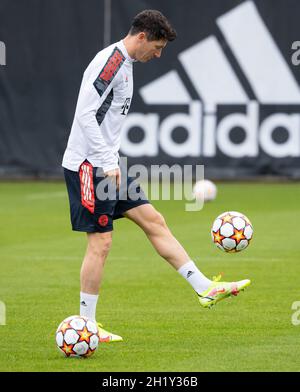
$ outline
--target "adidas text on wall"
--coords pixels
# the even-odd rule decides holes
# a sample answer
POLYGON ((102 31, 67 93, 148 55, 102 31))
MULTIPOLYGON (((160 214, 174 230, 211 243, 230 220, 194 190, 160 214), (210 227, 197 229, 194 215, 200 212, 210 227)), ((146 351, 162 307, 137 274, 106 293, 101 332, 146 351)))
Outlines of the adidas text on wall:
POLYGON ((126 119, 121 146, 122 152, 130 157, 157 156, 160 150, 171 157, 182 158, 187 156, 212 158, 220 154, 231 158, 258 157, 262 152, 272 158, 300 157, 300 90, 299 85, 253 1, 246 1, 217 18, 216 23, 232 55, 231 57, 223 48, 218 37, 211 35, 194 44, 178 54, 179 69, 171 70, 141 88, 139 92, 144 103, 150 110, 145 113, 130 113, 126 119), (137 142, 131 142, 129 134, 134 127, 143 130, 143 138, 137 142), (180 67, 182 67, 199 98, 193 97, 181 76, 180 67), (185 141, 178 143, 173 138, 173 131, 178 128, 184 128, 186 135, 185 141), (161 108, 159 113, 152 110, 152 104, 161 108), (180 106, 180 111, 174 113, 174 105, 180 106), (235 72, 238 65, 239 73, 235 72), (183 113, 182 107, 187 108, 183 113))

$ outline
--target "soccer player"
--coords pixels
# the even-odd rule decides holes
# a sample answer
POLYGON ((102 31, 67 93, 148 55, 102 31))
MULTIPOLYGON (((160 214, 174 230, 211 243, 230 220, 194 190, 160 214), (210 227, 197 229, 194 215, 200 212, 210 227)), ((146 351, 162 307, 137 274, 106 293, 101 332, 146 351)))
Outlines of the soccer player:
MULTIPOLYGON (((232 295, 236 295, 251 283, 248 279, 236 282, 224 282, 212 281, 202 274, 183 247, 172 234, 163 217, 144 197, 132 201, 129 194, 121 198, 118 191, 124 183, 129 186, 134 180, 130 178, 121 178, 119 164, 120 130, 129 109, 133 91, 133 65, 135 61, 145 62, 160 57, 168 42, 176 39, 176 33, 168 20, 158 10, 145 10, 134 17, 130 30, 125 38, 100 51, 90 63, 84 73, 70 135, 62 164, 69 196, 71 220, 73 230, 87 232, 87 247, 80 274, 81 287, 80 298, 80 315, 96 320, 96 308, 104 265, 112 243, 113 221, 123 216, 136 223, 145 233, 156 251, 190 284, 197 294, 202 307, 210 307, 219 301, 232 295), (115 200, 105 200, 97 197, 96 190, 101 182, 108 179, 116 183, 117 191, 115 200)), ((122 337, 105 330, 98 323, 101 342, 121 341, 122 337)))

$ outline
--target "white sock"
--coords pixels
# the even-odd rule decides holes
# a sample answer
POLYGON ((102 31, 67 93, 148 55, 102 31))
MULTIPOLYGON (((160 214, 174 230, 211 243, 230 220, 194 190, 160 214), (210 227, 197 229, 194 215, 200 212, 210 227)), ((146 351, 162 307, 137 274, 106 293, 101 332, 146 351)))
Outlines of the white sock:
POLYGON ((211 280, 210 280, 203 275, 199 270, 193 261, 189 261, 178 269, 178 271, 186 280, 193 288, 198 294, 199 294, 208 289, 208 288, 211 284, 211 280))
POLYGON ((89 294, 81 292, 80 293, 80 315, 83 316, 87 317, 95 321, 96 321, 96 308, 98 299, 98 295, 89 294))

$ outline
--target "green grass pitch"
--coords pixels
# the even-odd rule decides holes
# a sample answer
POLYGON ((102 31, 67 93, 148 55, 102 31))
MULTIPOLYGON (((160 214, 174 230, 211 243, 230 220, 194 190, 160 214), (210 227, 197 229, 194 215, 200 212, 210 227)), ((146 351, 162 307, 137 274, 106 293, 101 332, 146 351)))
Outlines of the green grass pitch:
POLYGON ((224 280, 252 279, 251 287, 237 297, 223 301, 211 310, 201 308, 195 294, 185 280, 155 253, 141 230, 125 218, 116 222, 112 249, 107 262, 97 312, 98 320, 108 329, 123 336, 124 343, 102 344, 90 359, 64 358, 57 350, 55 344, 55 329, 64 318, 79 311, 79 272, 85 249, 85 234, 72 232, 70 228, 68 203, 64 183, 3 183, 0 187, 0 299, 6 306, 6 325, 0 325, 0 371, 203 371, 299 371, 299 340, 300 326, 292 325, 292 303, 300 300, 299 280, 300 272, 300 207, 300 183, 259 184, 255 183, 218 183, 218 196, 215 202, 206 204, 203 210, 198 212, 184 212, 184 201, 157 201, 153 203, 165 217, 172 231, 202 271, 210 277, 224 271, 224 280), (245 213, 254 225, 254 238, 248 249, 238 254, 224 254, 213 245, 210 238, 210 227, 216 216, 227 209, 245 213))

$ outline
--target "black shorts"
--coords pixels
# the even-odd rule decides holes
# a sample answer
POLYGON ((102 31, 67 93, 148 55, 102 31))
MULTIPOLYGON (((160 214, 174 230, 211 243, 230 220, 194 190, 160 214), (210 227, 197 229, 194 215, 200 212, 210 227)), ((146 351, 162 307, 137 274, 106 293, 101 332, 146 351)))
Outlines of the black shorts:
POLYGON ((103 174, 99 175, 99 169, 93 166, 85 160, 80 167, 79 171, 75 172, 64 168, 64 174, 68 192, 70 205, 70 212, 72 229, 76 231, 90 232, 108 232, 113 230, 113 220, 124 217, 125 212, 135 207, 149 203, 144 193, 140 187, 131 176, 126 179, 121 179, 122 184, 120 190, 115 195, 114 199, 104 200, 98 197, 99 193, 98 191, 104 183, 100 184, 105 178, 103 174), (135 189, 133 200, 132 201, 130 189, 135 189), (123 187, 127 183, 127 187, 123 187), (137 199, 137 194, 140 195, 137 199))

